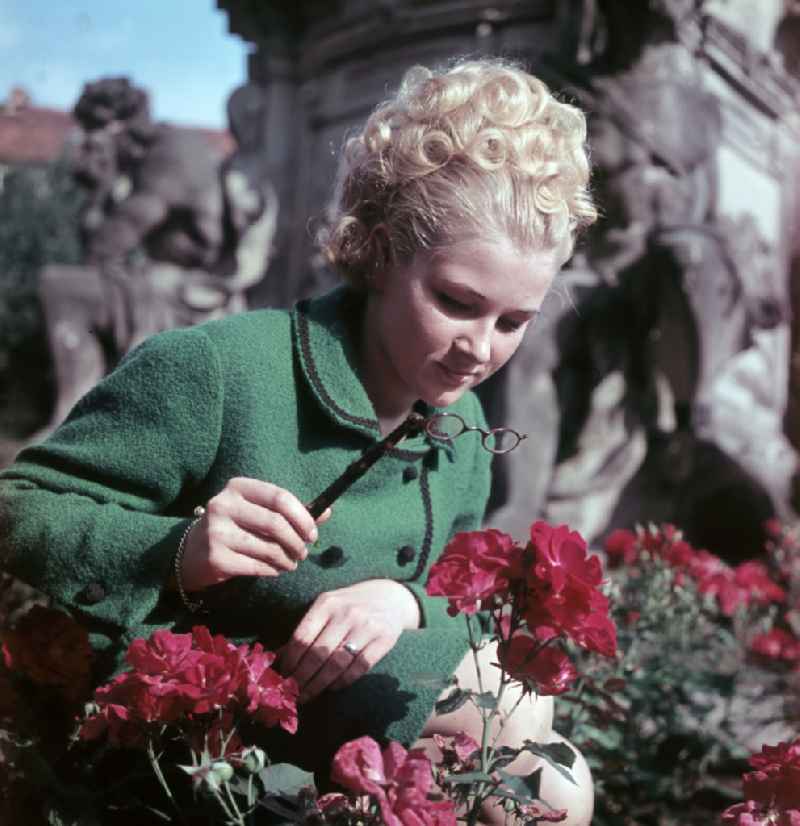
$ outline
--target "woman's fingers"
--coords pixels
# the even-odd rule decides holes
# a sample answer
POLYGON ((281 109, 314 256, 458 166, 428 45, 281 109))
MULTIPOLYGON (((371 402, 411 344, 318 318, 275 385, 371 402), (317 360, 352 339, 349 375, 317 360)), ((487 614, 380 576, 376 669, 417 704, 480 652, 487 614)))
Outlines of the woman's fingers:
MULTIPOLYGON (((298 563, 308 557, 306 543, 317 539, 318 531, 315 521, 300 500, 290 492, 271 483, 240 477, 230 480, 223 490, 208 502, 202 519, 191 532, 187 540, 182 569, 183 586, 188 590, 198 590, 237 576, 276 576, 282 573, 296 570, 298 563)), ((328 509, 319 517, 320 524, 330 518, 332 510, 328 509)))
POLYGON ((264 542, 278 544, 291 559, 301 561, 307 557, 306 541, 282 513, 269 510, 242 499, 234 505, 230 514, 231 519, 239 530, 238 538, 243 544, 242 551, 248 554, 247 547, 257 555, 264 542), (245 540, 247 536, 262 540, 259 544, 245 540))
POLYGON ((298 535, 306 542, 315 542, 318 536, 315 520, 297 497, 285 489, 267 482, 243 477, 231 480, 229 487, 250 502, 270 511, 281 514, 287 522, 291 524, 298 535))
POLYGON ((300 702, 307 702, 330 687, 343 688, 368 672, 395 645, 401 629, 388 626, 362 605, 350 601, 351 597, 341 591, 322 594, 310 608, 281 653, 280 662, 282 674, 295 678, 300 689, 300 702))
MULTIPOLYGON (((345 688, 367 673, 391 650, 395 641, 387 638, 375 638, 365 646, 361 647, 358 654, 352 655, 350 664, 338 677, 327 686, 330 690, 337 690, 345 688)), ((358 643, 353 643, 354 647, 358 647, 358 643)))

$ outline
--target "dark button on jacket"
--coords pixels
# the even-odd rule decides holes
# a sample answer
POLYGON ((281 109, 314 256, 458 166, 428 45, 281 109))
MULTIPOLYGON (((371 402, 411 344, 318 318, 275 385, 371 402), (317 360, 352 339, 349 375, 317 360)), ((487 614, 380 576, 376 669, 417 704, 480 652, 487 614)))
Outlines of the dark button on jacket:
POLYGON ((319 559, 320 565, 327 568, 333 568, 338 567, 344 564, 346 558, 342 547, 335 545, 331 545, 322 552, 319 559))
POLYGON ((400 548, 397 553, 397 561, 399 565, 403 566, 413 561, 416 555, 416 549, 408 544, 400 548))
POLYGON ((76 601, 85 605, 93 605, 98 603, 106 598, 106 589, 99 583, 90 583, 82 589, 76 595, 76 601))
POLYGON ((404 482, 409 482, 414 480, 418 478, 419 472, 415 465, 409 465, 403 469, 402 478, 404 482))

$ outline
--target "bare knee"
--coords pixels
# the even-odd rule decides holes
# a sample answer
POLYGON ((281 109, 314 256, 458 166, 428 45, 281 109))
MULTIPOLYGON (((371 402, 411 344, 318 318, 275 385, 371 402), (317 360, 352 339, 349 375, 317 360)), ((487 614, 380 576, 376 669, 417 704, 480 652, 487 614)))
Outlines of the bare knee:
POLYGON ((570 771, 572 781, 568 780, 559 772, 548 764, 542 762, 542 776, 540 790, 540 797, 546 804, 554 809, 566 809, 567 818, 562 822, 562 826, 587 826, 591 823, 594 806, 594 792, 592 776, 588 765, 582 754, 563 737, 554 732, 551 738, 550 743, 563 743, 569 746, 575 754, 575 759, 570 771))
MULTIPOLYGON (((573 780, 568 779, 544 760, 524 751, 505 769, 513 774, 527 775, 541 766, 540 798, 543 802, 555 810, 567 809, 566 826, 589 826, 594 808, 594 795, 592 777, 587 763, 578 750, 552 729, 553 713, 553 697, 524 696, 518 683, 504 686, 500 712, 493 727, 492 737, 497 736, 496 744, 518 749, 528 740, 541 744, 550 743, 563 743, 569 746, 575 754, 575 760, 569 772, 573 780)), ((443 715, 433 714, 425 727, 423 737, 430 738, 435 734, 451 736, 464 731, 480 743, 483 729, 483 718, 477 707, 469 701, 455 712, 443 715)), ((472 652, 462 662, 456 672, 459 687, 463 690, 498 692, 500 672, 493 664, 497 661, 496 646, 489 644, 478 653, 481 679, 478 683, 472 652)), ((501 806, 486 805, 483 812, 483 821, 488 824, 505 824, 506 815, 501 806)), ((434 762, 441 758, 431 740, 426 740, 429 753, 434 762)))
MULTIPOLYGON (((468 653, 455 672, 459 688, 465 691, 490 692, 496 696, 501 695, 499 713, 493 722, 491 737, 497 736, 496 744, 519 748, 527 740, 546 743, 552 735, 553 707, 553 698, 529 694, 525 696, 519 683, 506 684, 500 692, 500 670, 493 664, 497 662, 496 643, 488 643, 477 653, 481 677, 479 681, 472 652, 468 653)), ((468 702, 455 711, 447 714, 432 713, 423 732, 424 738, 436 734, 451 736, 463 731, 480 742, 483 731, 483 716, 474 703, 468 702)), ((446 697, 448 689, 441 695, 446 697)))

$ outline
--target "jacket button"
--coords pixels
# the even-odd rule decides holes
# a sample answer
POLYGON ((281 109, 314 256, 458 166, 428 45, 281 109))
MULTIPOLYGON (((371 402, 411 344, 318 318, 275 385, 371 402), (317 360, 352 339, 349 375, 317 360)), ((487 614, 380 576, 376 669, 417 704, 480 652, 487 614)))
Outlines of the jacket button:
POLYGON ((402 475, 403 482, 409 482, 414 480, 418 478, 419 472, 415 465, 409 465, 404 468, 402 475))
POLYGON ((91 583, 78 592, 75 599, 80 603, 86 605, 93 605, 102 601, 106 596, 105 588, 99 583, 91 583))
POLYGON ((344 550, 339 545, 333 545, 325 549, 320 556, 320 563, 323 567, 332 568, 338 567, 344 564, 345 560, 344 550))
POLYGON ((413 561, 416 555, 416 551, 414 547, 409 545, 405 545, 400 548, 397 553, 397 561, 399 565, 403 566, 413 561))

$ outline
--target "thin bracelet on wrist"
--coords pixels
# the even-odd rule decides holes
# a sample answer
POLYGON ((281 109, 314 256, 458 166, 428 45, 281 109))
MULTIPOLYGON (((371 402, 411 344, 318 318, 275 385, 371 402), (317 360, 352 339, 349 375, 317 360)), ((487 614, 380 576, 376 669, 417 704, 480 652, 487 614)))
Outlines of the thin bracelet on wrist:
POLYGON ((190 599, 186 590, 183 584, 182 575, 182 563, 188 537, 191 531, 202 518, 205 513, 205 508, 202 506, 197 506, 193 512, 195 518, 188 524, 181 537, 173 562, 173 569, 177 591, 182 603, 190 612, 195 613, 199 611, 203 606, 203 602, 200 600, 195 601, 190 599))

